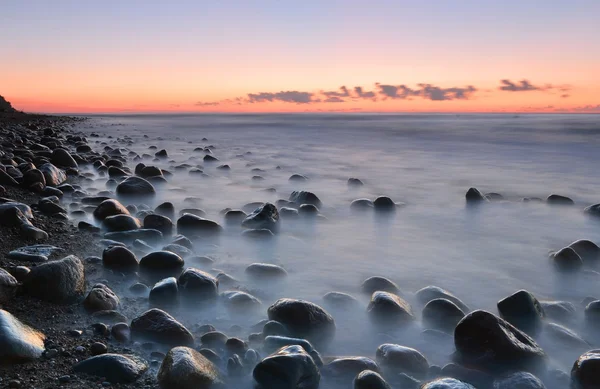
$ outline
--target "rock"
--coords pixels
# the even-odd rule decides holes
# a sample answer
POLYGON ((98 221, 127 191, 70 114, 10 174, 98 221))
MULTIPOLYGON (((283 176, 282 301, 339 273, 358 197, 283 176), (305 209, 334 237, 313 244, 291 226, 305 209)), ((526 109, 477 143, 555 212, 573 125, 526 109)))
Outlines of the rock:
POLYGON ((362 284, 361 287, 362 292, 366 294, 371 295, 377 291, 383 291, 398 294, 400 293, 400 290, 396 284, 390 280, 384 277, 376 276, 367 278, 362 284))
POLYGON ((466 201, 469 205, 469 203, 474 203, 487 202, 488 200, 483 193, 478 190, 478 189, 471 187, 467 192, 465 196, 466 201))
POLYGON ((13 299, 16 293, 18 286, 18 282, 16 278, 5 270, 0 267, 0 305, 8 303, 9 301, 13 299))
POLYGON ((459 356, 465 362, 484 369, 491 369, 501 371, 506 371, 514 367, 527 370, 531 368, 536 368, 545 361, 545 353, 532 338, 519 330, 506 321, 486 311, 477 310, 464 317, 456 327, 454 334, 455 345, 459 356))
POLYGON ((243 227, 253 229, 267 229, 273 231, 277 231, 278 227, 279 218, 279 214, 275 205, 269 203, 265 203, 255 210, 243 220, 242 225, 243 227))
POLYGON ((211 275, 195 268, 188 268, 179 276, 178 283, 180 291, 182 297, 195 302, 202 300, 217 298, 218 293, 218 280, 211 275))
POLYGON ((148 293, 148 286, 142 283, 138 282, 129 287, 129 291, 136 294, 144 294, 148 293))
POLYGON ((422 386, 421 385, 421 389, 477 389, 471 385, 461 381, 451 378, 441 378, 427 383, 422 386))
POLYGON ((122 314, 114 310, 106 310, 102 311, 93 312, 91 316, 96 320, 111 323, 119 323, 127 321, 127 318, 122 314))
POLYGON ((18 266, 10 270, 11 275, 18 281, 21 282, 29 275, 30 271, 31 270, 27 267, 23 266, 18 266))
POLYGON ((210 361, 201 354, 193 349, 186 347, 175 347, 168 352, 160 367, 157 377, 159 386, 163 389, 179 388, 180 389, 212 389, 220 387, 224 385, 223 379, 217 367, 210 361))
POLYGON ((136 174, 139 174, 141 177, 146 178, 158 176, 162 176, 163 174, 160 168, 159 168, 155 166, 144 166, 139 173, 136 170, 136 174))
POLYGON ((358 374, 354 380, 353 385, 353 389, 392 389, 390 385, 386 382, 380 374, 374 371, 370 370, 364 370, 358 374))
POLYGON ((565 247, 555 253, 551 254, 551 258, 557 270, 566 272, 579 270, 583 266, 583 262, 580 256, 576 253, 574 249, 570 247, 565 247))
POLYGON ((131 355, 126 356, 117 354, 102 354, 87 359, 80 362, 73 366, 73 371, 77 373, 81 373, 98 377, 103 377, 108 381, 114 383, 131 383, 136 381, 148 368, 147 364, 141 359, 131 355))
POLYGON ((590 350, 580 356, 574 364, 571 371, 571 387, 575 389, 591 389, 600 387, 600 350, 590 350))
POLYGON ((296 338, 292 338, 284 336, 266 336, 264 339, 263 346, 264 350, 270 353, 274 352, 284 347, 291 345, 297 345, 302 347, 312 357, 314 361, 317 366, 324 366, 320 355, 310 342, 304 339, 296 338))
POLYGON ((217 222, 194 215, 190 214, 185 214, 177 220, 177 233, 192 237, 218 234, 222 231, 222 227, 217 222))
POLYGON ((501 300, 496 304, 501 317, 518 328, 525 331, 533 330, 540 325, 545 315, 544 311, 538 300, 529 291, 521 290, 501 300))
POLYGON ((397 295, 388 292, 378 291, 372 294, 371 299, 367 307, 367 311, 372 321, 376 324, 387 326, 388 325, 402 325, 415 319, 412 313, 412 309, 408 303, 397 295))
POLYGON ((573 205, 575 204, 573 200, 568 197, 560 195, 554 194, 550 194, 546 200, 547 204, 554 205, 573 205))
POLYGON ((25 362, 36 359, 41 357, 44 350, 44 344, 45 336, 40 332, 22 323, 9 312, 0 309, 0 364, 9 364, 25 362))
POLYGON ((230 225, 240 225, 248 215, 243 211, 241 210, 230 210, 226 212, 224 216, 225 224, 230 225))
POLYGON ((357 199, 352 201, 350 205, 351 210, 356 211, 361 211, 370 209, 374 209, 374 205, 372 201, 368 199, 364 198, 360 198, 362 199, 357 199))
POLYGON ((592 205, 591 205, 585 208, 584 211, 587 214, 593 216, 600 216, 600 203, 592 205))
POLYGON ((323 297, 324 302, 329 305, 333 307, 346 308, 352 306, 358 305, 358 300, 352 296, 348 294, 340 292, 327 292, 323 297))
POLYGON ((386 196, 378 196, 373 202, 373 206, 376 211, 384 212, 388 212, 393 211, 396 209, 396 205, 394 201, 390 198, 386 196))
POLYGON ((427 375, 429 368, 429 364, 426 358, 418 351, 412 348, 402 346, 395 344, 381 344, 376 351, 376 361, 384 370, 388 370, 391 372, 402 372, 418 378, 423 378, 427 375))
POLYGON ((293 175, 289 177, 289 181, 298 182, 303 182, 308 180, 308 177, 305 176, 300 174, 293 174, 293 175))
POLYGON ((116 341, 123 343, 131 343, 131 332, 130 328, 127 323, 120 322, 113 325, 111 329, 111 334, 116 341))
POLYGON ((118 232, 134 230, 141 228, 141 224, 138 219, 133 217, 129 215, 120 214, 107 217, 104 219, 103 224, 109 232, 118 232))
POLYGON ((562 326, 555 323, 548 323, 544 328, 545 333, 550 337, 568 347, 571 349, 588 349, 589 345, 586 341, 576 334, 567 328, 562 326))
POLYGON ((5 170, 0 169, 0 184, 12 186, 17 186, 20 184, 14 178, 4 171, 5 170))
POLYGON ((208 154, 204 156, 203 159, 204 162, 209 163, 218 162, 219 160, 219 159, 211 155, 208 154))
POLYGON ((113 166, 109 166, 108 169, 108 173, 109 177, 114 178, 120 178, 129 176, 129 173, 127 172, 123 169, 119 167, 113 166))
POLYGON ((187 248, 191 250, 195 249, 194 248, 193 244, 189 239, 182 235, 176 235, 173 239, 171 243, 186 247, 187 248))
POLYGON ((587 322, 595 326, 596 325, 600 322, 600 300, 596 300, 591 302, 585 307, 585 318, 587 322))
POLYGON ((142 240, 156 242, 160 242, 163 237, 161 232, 157 230, 149 229, 137 229, 133 230, 111 232, 104 233, 104 238, 107 239, 118 241, 126 243, 131 243, 136 240, 142 240))
POLYGON ((155 213, 159 215, 165 216, 171 218, 171 219, 175 217, 175 208, 172 202, 165 202, 158 205, 155 209, 155 213))
POLYGON ((120 305, 120 301, 117 295, 107 286, 103 284, 94 285, 86 298, 83 303, 85 308, 89 311, 92 312, 107 310, 114 310, 120 305))
POLYGON ((326 344, 330 342, 334 336, 336 328, 334 319, 322 308, 317 305, 307 301, 284 298, 278 300, 272 305, 268 309, 267 313, 270 320, 274 320, 279 322, 286 326, 292 336, 306 339, 317 344, 326 344))
POLYGON ((507 376, 494 381, 493 388, 496 389, 545 389, 544 384, 535 376, 530 373, 526 372, 516 372, 507 376))
POLYGON ((174 226, 173 222, 168 217, 160 215, 154 214, 150 214, 145 217, 143 222, 144 228, 153 229, 160 231, 163 235, 168 236, 172 235, 174 226))
POLYGON ((93 213, 94 217, 99 220, 103 220, 110 216, 119 215, 130 215, 129 211, 122 204, 116 200, 112 199, 107 199, 109 200, 105 200, 97 206, 93 213))
POLYGON ((223 348, 228 338, 224 333, 218 331, 212 330, 202 335, 200 339, 201 342, 204 347, 217 348, 223 348))
POLYGON ((55 187, 63 183, 67 180, 67 176, 64 170, 58 168, 54 165, 50 163, 46 163, 39 167, 39 169, 43 174, 45 179, 46 185, 53 186, 55 187))
POLYGON ((149 272, 173 275, 178 276, 184 265, 184 260, 178 255, 169 251, 156 251, 158 252, 149 253, 140 260, 140 268, 149 272))
POLYGON ((470 369, 461 365, 458 365, 453 363, 449 363, 442 368, 438 376, 444 376, 452 378, 471 384, 478 388, 486 388, 490 385, 493 380, 493 376, 480 370, 470 369))
POLYGON ((428 286, 421 289, 415 293, 416 298, 423 304, 426 304, 432 300, 442 298, 450 301, 457 305, 463 312, 468 312, 470 311, 469 307, 462 302, 459 298, 455 296, 451 293, 439 287, 435 286, 428 286))
POLYGON ((245 273, 250 276, 256 278, 279 278, 287 276, 287 271, 278 265, 262 263, 253 263, 246 268, 245 273))
POLYGON ((582 260, 584 264, 591 265, 597 265, 600 261, 600 247, 593 242, 588 240, 578 240, 567 246, 572 249, 579 255, 582 260))
POLYGON ((51 161, 54 165, 63 168, 78 168, 78 164, 75 160, 67 150, 58 148, 53 151, 51 161))
POLYGON ((322 206, 322 202, 314 193, 306 191, 295 191, 290 194, 289 201, 296 204, 296 205, 309 204, 315 205, 316 207, 321 208, 322 206))
POLYGON ((12 201, 8 201, 0 204, 0 220, 2 225, 11 226, 17 226, 23 223, 23 220, 8 221, 8 219, 13 219, 9 213, 17 209, 23 217, 25 219, 33 219, 33 215, 30 207, 25 204, 12 201))
POLYGON ((363 357, 344 357, 335 359, 325 366, 322 369, 323 374, 335 378, 337 382, 351 381, 364 370, 369 370, 379 372, 379 367, 376 362, 369 358, 363 357))
POLYGON ((243 312, 260 307, 262 304, 260 300, 248 293, 241 291, 227 291, 222 294, 223 298, 224 297, 226 305, 231 308, 236 312, 243 312))
POLYGON ((106 345, 100 342, 94 342, 90 347, 90 354, 93 356, 104 354, 108 353, 108 349, 106 345))
POLYGON ((155 194, 156 192, 152 184, 144 179, 136 176, 132 176, 127 178, 117 185, 116 190, 116 194, 123 196, 150 196, 155 194))
POLYGON ((278 336, 282 336, 284 337, 289 335, 289 333, 286 327, 282 324, 276 321, 270 320, 264 324, 262 332, 263 336, 267 337, 268 336, 273 335, 278 336))
POLYGON ((154 341, 172 346, 193 346, 194 342, 193 335, 181 324, 174 318, 167 313, 159 309, 154 308, 147 311, 132 321, 131 326, 132 335, 135 337, 145 338, 154 341))
POLYGON ((104 249, 102 256, 102 262, 105 267, 122 271, 133 271, 137 270, 139 264, 135 254, 125 247, 121 246, 111 246, 104 249))
POLYGON ((46 185, 46 181, 44 175, 40 170, 36 169, 31 169, 24 173, 23 178, 23 185, 28 188, 35 184, 40 183, 41 183, 44 188, 46 185))
POLYGON ((349 187, 360 187, 364 185, 362 181, 360 179, 356 178, 349 178, 347 181, 348 188, 349 187))
POLYGON ((80 259, 73 254, 60 260, 44 263, 37 266, 31 270, 23 285, 26 294, 42 300, 57 303, 70 303, 78 300, 85 294, 85 282, 84 267, 80 259))
POLYGON ((161 249, 164 251, 168 251, 176 253, 178 255, 183 258, 187 258, 193 256, 194 254, 191 250, 184 246, 183 246, 176 244, 170 244, 165 246, 161 249))
POLYGON ((297 209, 286 207, 281 207, 279 210, 280 217, 283 219, 295 219, 299 217, 299 213, 297 209))
POLYGON ((446 299, 440 298, 429 301, 423 309, 422 314, 423 323, 432 328, 444 331, 451 332, 465 315, 465 314, 457 305, 446 299))
POLYGON ((245 353, 248 349, 248 344, 242 340, 238 338, 228 338, 226 341, 224 346, 227 353, 231 355, 233 354, 244 355, 245 353))
POLYGON ((285 347, 259 362, 253 370, 253 376, 256 382, 263 388, 315 389, 319 388, 320 376, 319 370, 311 356, 300 346, 294 345, 285 347))
POLYGON ((554 320, 561 322, 567 322, 574 318, 577 310, 575 305, 572 303, 564 301, 541 301, 540 304, 545 314, 549 319, 554 320))
POLYGON ((249 239, 262 240, 273 238, 275 236, 273 232, 271 230, 267 229, 249 229, 242 231, 242 236, 249 239))

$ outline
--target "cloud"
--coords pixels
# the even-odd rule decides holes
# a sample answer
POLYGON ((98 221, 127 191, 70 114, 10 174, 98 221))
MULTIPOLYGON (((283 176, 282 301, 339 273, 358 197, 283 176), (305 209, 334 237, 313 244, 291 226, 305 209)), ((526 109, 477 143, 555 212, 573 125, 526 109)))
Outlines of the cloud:
POLYGON ((600 104, 596 105, 589 105, 571 108, 565 109, 556 109, 555 111, 559 112, 563 112, 584 113, 600 113, 600 104))
POLYGON ((473 93, 478 89, 472 86, 462 87, 443 88, 429 84, 418 84, 418 88, 414 89, 404 85, 397 85, 399 86, 377 83, 378 93, 385 99, 409 99, 412 97, 420 97, 429 100, 440 101, 460 99, 465 100, 470 98, 473 93))
POLYGON ((497 88, 502 91, 516 92, 535 91, 539 91, 553 93, 557 91, 561 93, 561 98, 567 98, 571 96, 567 93, 571 90, 571 85, 557 85, 547 84, 540 86, 532 84, 529 80, 525 79, 518 82, 513 82, 507 79, 503 79, 500 81, 501 85, 497 88))
POLYGON ((327 98, 337 97, 338 98, 348 97, 351 95, 350 94, 346 86, 342 86, 339 88, 339 92, 337 91, 321 91, 321 94, 325 96, 327 98))
POLYGON ((324 100, 324 102, 329 103, 340 103, 345 102, 345 100, 339 97, 333 96, 335 97, 330 97, 324 100))
POLYGON ((375 92, 369 91, 368 92, 364 91, 362 87, 358 86, 357 85, 354 89, 355 97, 363 99, 368 99, 375 100, 376 96, 375 92))
POLYGON ((208 106, 216 106, 220 104, 222 102, 203 102, 199 101, 194 104, 195 106, 199 106, 203 107, 208 106))
POLYGON ((314 102, 319 102, 321 99, 315 99, 315 94, 310 92, 290 91, 282 91, 277 93, 263 92, 255 94, 249 93, 247 102, 251 103, 270 102, 278 101, 290 103, 302 104, 306 104, 314 102))

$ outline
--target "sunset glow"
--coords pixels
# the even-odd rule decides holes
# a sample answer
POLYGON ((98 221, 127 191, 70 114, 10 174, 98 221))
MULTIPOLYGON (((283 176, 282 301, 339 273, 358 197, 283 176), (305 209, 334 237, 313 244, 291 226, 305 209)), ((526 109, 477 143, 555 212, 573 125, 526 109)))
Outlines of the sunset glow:
POLYGON ((385 6, 369 6, 367 2, 310 1, 294 4, 288 2, 262 1, 253 4, 240 1, 210 2, 182 1, 159 5, 141 1, 108 1, 93 5, 89 2, 25 0, 0 5, 0 53, 0 91, 17 109, 34 112, 77 113, 110 112, 312 112, 324 111, 410 112, 600 112, 600 50, 597 21, 600 3, 595 1, 463 1, 387 2, 385 6), (384 86, 399 88, 405 93, 391 94, 384 86), (363 95, 357 94, 355 87, 361 87, 363 95))

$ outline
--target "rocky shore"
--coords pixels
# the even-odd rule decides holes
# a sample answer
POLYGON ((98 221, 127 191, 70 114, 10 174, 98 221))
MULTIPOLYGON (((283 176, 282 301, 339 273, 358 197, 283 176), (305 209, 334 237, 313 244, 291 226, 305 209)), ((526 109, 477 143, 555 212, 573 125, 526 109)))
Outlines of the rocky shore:
MULTIPOLYGON (((154 155, 144 158, 127 149, 128 139, 120 139, 116 145, 96 140, 97 133, 84 134, 76 130, 83 119, 6 112, 0 118, 0 387, 14 388, 97 387, 185 389, 262 387, 288 389, 345 388, 366 389, 422 389, 600 388, 600 352, 593 350, 595 338, 586 339, 559 323, 569 322, 581 311, 591 326, 596 326, 600 317, 600 302, 592 297, 582 309, 569 302, 543 302, 527 291, 518 291, 498 302, 496 314, 481 310, 471 310, 460 298, 443 289, 428 285, 414 294, 419 306, 411 305, 393 281, 381 276, 368 277, 359 288, 370 299, 365 316, 384 340, 389 332, 418 324, 432 341, 451 338, 455 346, 454 362, 439 367, 416 349, 385 341, 369 356, 334 356, 327 349, 338 331, 334 317, 317 303, 282 297, 268 307, 227 273, 212 274, 212 259, 195 255, 196 243, 208 244, 228 226, 244 227, 242 234, 247 239, 272 239, 278 232, 281 219, 319 218, 322 202, 313 192, 297 191, 277 204, 252 204, 247 210, 223 210, 224 224, 205 218, 200 209, 189 208, 177 215, 173 204, 165 202, 152 209, 143 200, 152 198, 171 173, 150 163, 168 158, 168 150, 154 150, 154 155), (186 323, 177 319, 175 307, 198 310, 217 301, 237 312, 262 311, 263 321, 220 329, 208 323, 186 323), (555 337, 580 355, 569 373, 552 367, 551 357, 538 344, 539 335, 555 337), (126 206, 120 200, 134 197, 137 201, 126 206)), ((558 274, 588 271, 600 257, 600 248, 592 242, 580 240, 550 255, 558 274)), ((401 205, 384 196, 373 199, 357 199, 350 206, 358 212, 394 213, 401 205)), ((286 270, 274 264, 254 263, 246 268, 246 275, 269 282, 287 277, 286 270)), ((359 302, 351 295, 334 291, 325 295, 322 301, 339 309, 355 310, 359 302)), ((501 195, 470 189, 465 193, 468 206, 501 200, 501 195)), ((551 195, 546 200, 550 205, 573 206, 572 200, 563 196, 551 195)), ((205 163, 217 162, 210 148, 202 148, 205 163)), ((350 178, 348 186, 362 186, 360 179, 350 178)), ((293 175, 290 181, 305 180, 303 176, 293 175)), ((585 210, 595 216, 596 207, 585 210)))

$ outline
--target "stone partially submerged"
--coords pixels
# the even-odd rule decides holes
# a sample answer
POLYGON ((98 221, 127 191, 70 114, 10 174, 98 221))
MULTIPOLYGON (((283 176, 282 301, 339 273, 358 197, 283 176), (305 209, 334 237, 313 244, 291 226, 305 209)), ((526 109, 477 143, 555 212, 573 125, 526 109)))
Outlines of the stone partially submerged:
POLYGON ((268 309, 267 313, 270 320, 274 320, 279 322, 286 326, 292 336, 306 339, 316 344, 326 344, 330 342, 335 334, 336 326, 333 317, 322 308, 317 305, 307 301, 284 298, 278 300, 272 305, 268 309))
POLYGON ((270 203, 265 203, 255 210, 243 220, 242 225, 243 227, 253 229, 267 229, 273 232, 277 231, 278 227, 279 218, 279 214, 276 206, 270 203))
POLYGON ((124 355, 107 353, 107 354, 98 355, 84 360, 74 365, 73 370, 75 372, 99 377, 103 377, 108 381, 112 383, 131 383, 136 381, 148 368, 146 362, 139 358, 131 355, 124 355))
POLYGON ((145 312, 131 322, 131 331, 133 336, 143 338, 172 346, 194 346, 194 337, 186 328, 173 317, 167 313, 159 309, 154 308, 145 312))
POLYGON ((315 389, 319 388, 320 376, 319 370, 311 356, 300 346, 294 345, 287 346, 259 362, 253 370, 253 376, 256 382, 263 388, 315 389))

